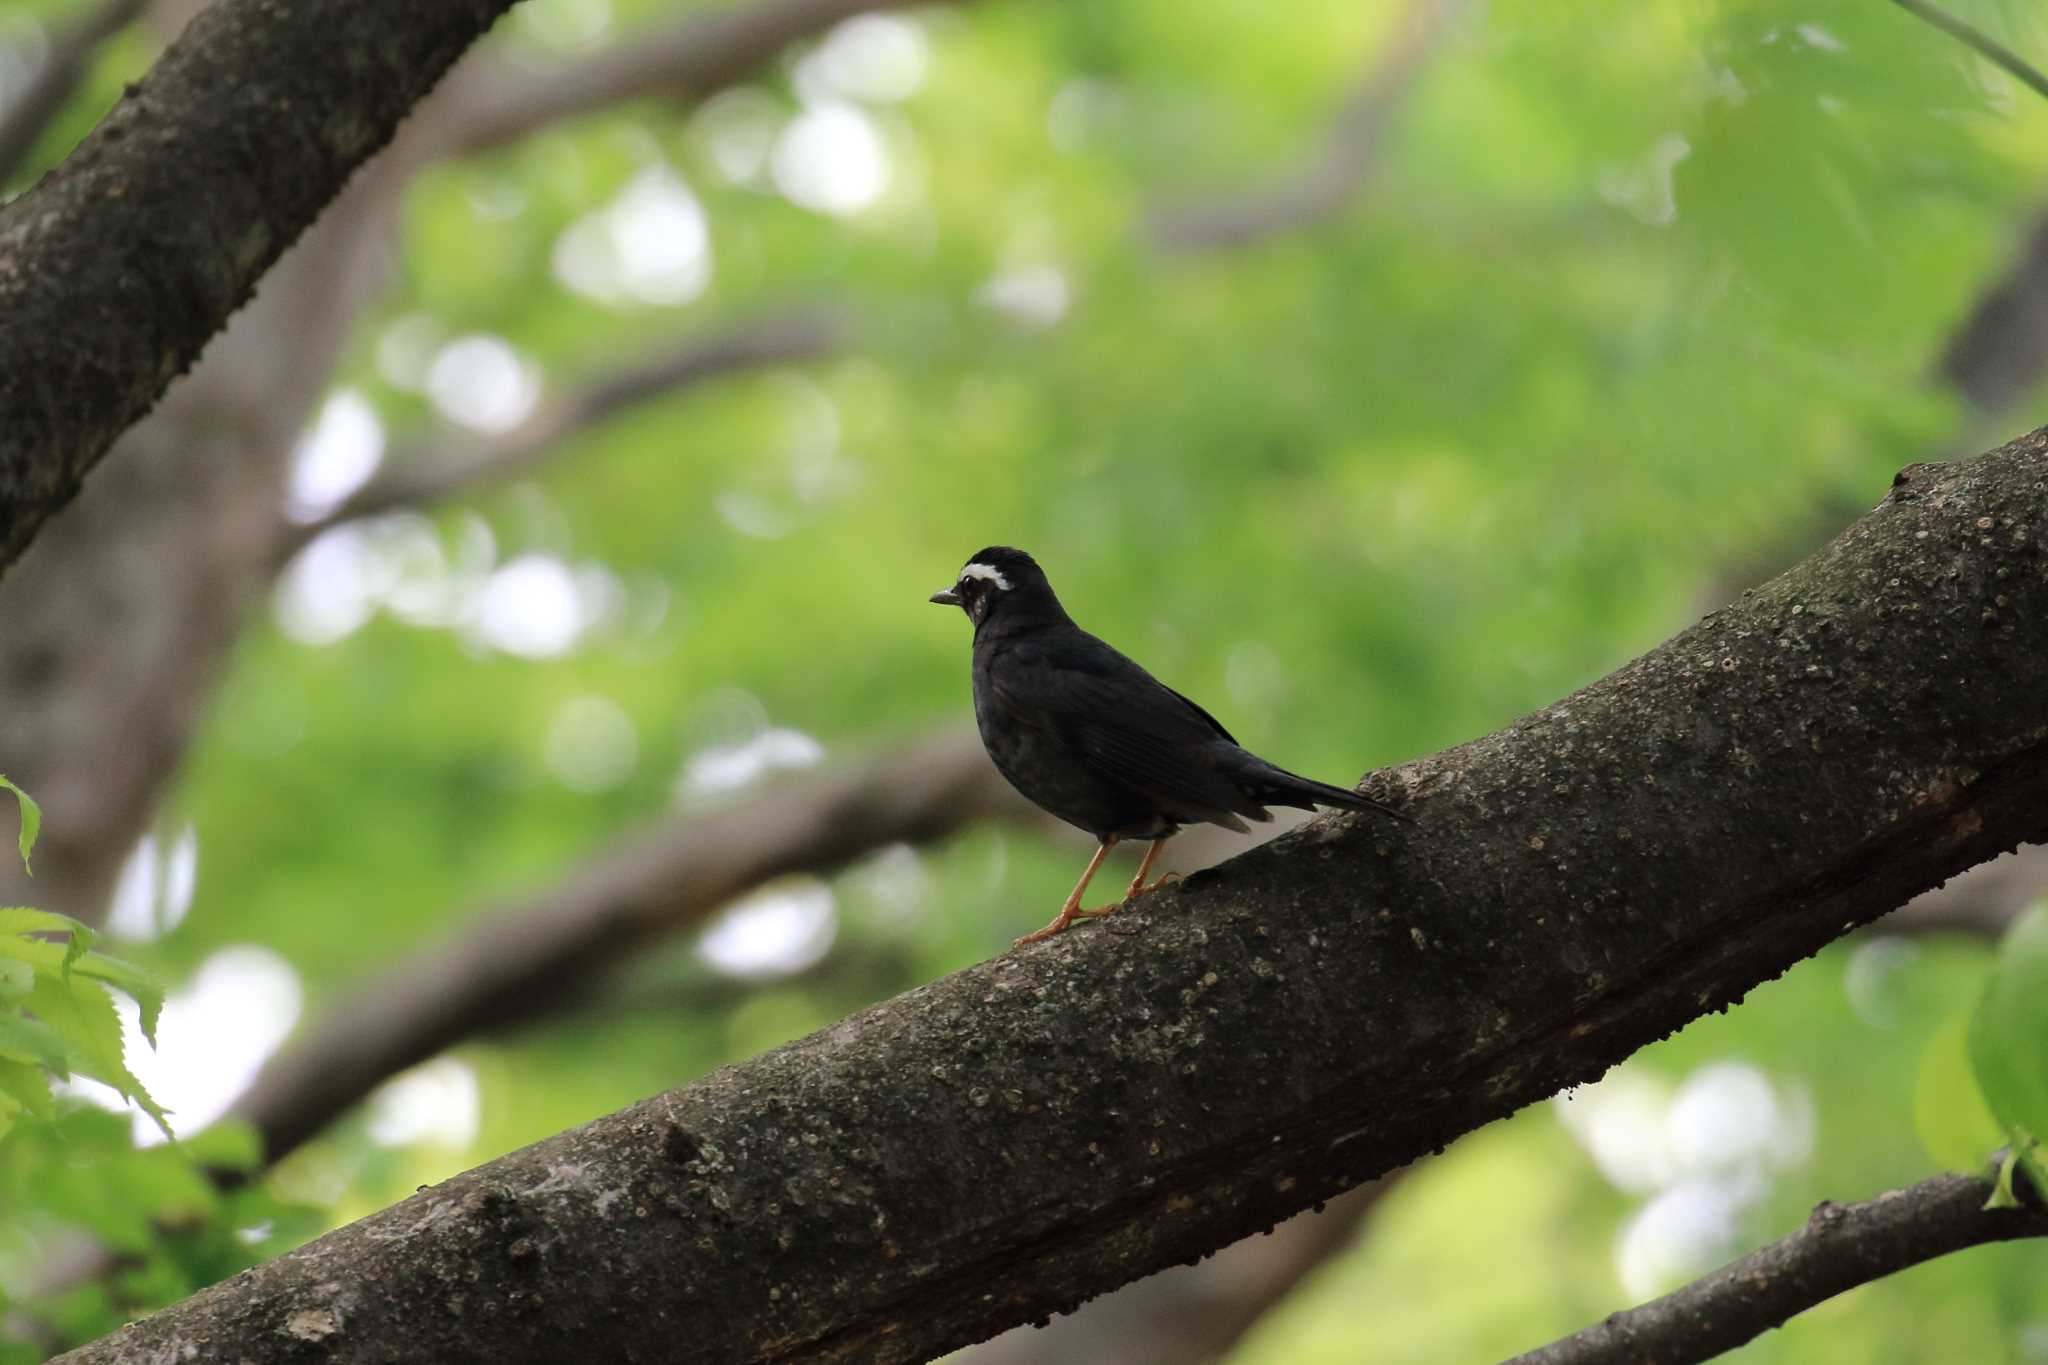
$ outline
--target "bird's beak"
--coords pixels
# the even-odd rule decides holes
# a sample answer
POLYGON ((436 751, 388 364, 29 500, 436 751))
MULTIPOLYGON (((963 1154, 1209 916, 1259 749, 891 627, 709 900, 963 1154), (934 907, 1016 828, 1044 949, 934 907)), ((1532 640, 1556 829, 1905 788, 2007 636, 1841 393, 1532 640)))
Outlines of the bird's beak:
POLYGON ((941 605, 954 606, 960 605, 961 599, 955 590, 949 588, 933 593, 928 600, 932 603, 941 605))

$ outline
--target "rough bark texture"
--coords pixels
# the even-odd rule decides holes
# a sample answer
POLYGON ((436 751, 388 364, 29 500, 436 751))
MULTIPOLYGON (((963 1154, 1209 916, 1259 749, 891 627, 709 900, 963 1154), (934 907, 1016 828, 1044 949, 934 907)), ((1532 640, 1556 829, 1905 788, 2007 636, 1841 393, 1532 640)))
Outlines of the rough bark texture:
POLYGON ((1592 1327, 1515 1358, 1507 1365, 1690 1365, 1727 1352, 1839 1293, 1951 1252, 1997 1241, 2048 1235, 2048 1214, 2035 1207, 1985 1208, 1993 1187, 1986 1178, 1947 1174, 1846 1207, 1823 1201, 1799 1231, 1669 1295, 1613 1315, 1592 1327))
POLYGON ((399 121, 512 0, 450 0, 426 6, 403 0, 224 0, 208 7, 68 159, 0 214, 0 412, 0 569, 14 562, 46 519, 65 504, 122 431, 145 413, 253 292, 256 282, 338 193, 358 166, 391 139, 399 121))
POLYGON ((1809 560, 1600 682, 1493 735, 1406 765, 1393 776, 1419 827, 1349 816, 1324 818, 1091 928, 935 982, 800 1041, 495 1161, 195 1296, 66 1359, 433 1360, 918 1361, 1220 1247, 1606 1068, 1970 864, 2048 832, 2048 553, 2048 430, 1964 465, 1909 467, 1879 508, 1809 560))

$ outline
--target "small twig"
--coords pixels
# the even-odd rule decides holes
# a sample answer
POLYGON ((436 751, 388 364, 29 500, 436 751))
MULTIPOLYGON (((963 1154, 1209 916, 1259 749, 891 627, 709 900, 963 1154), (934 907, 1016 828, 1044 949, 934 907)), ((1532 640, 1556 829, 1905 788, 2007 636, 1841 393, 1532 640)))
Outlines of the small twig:
POLYGON ((2016 53, 1974 26, 1925 0, 1892 0, 1896 5, 1953 37, 2043 96, 2048 99, 2048 76, 2016 53))
POLYGON ((0 115, 0 184, 11 178, 78 85, 97 47, 133 20, 142 8, 144 0, 107 0, 53 37, 46 57, 22 91, 0 115))
POLYGON ((1802 1229, 1678 1290, 1514 1359, 1506 1365, 1629 1365, 1647 1360, 1672 1365, 1708 1360, 1746 1342, 1835 1295, 1951 1252, 1987 1243, 2048 1235, 2048 1213, 2037 1207, 1986 1209, 1993 1186, 1981 1176, 1946 1174, 1852 1205, 1819 1204, 1802 1229))

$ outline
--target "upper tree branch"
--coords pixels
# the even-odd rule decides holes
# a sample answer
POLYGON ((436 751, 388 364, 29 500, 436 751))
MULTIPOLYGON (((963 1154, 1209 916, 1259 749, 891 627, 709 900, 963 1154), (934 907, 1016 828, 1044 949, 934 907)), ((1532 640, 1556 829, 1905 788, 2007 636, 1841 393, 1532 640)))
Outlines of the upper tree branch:
POLYGON ((358 165, 389 140, 403 116, 512 0, 300 0, 221 0, 198 15, 152 69, 58 168, 0 213, 0 439, 0 570, 12 562, 46 519, 65 504, 120 432, 143 414, 251 293, 258 278, 339 191, 358 165))
POLYGON ((930 842, 990 813, 1023 813, 1023 803, 1003 784, 972 733, 948 731, 851 770, 811 775, 719 812, 661 822, 575 870, 564 882, 512 905, 481 914, 445 945, 402 964, 323 1016, 317 1027, 268 1062, 231 1112, 258 1129, 267 1161, 275 1161, 330 1123, 387 1078, 477 1033, 545 1007, 549 994, 571 988, 591 971, 637 950, 651 937, 701 921, 728 901, 776 877, 801 872, 826 873, 894 842, 930 842))
POLYGON ((322 531, 349 520, 425 503, 513 478, 541 464, 563 440, 632 406, 709 379, 770 364, 791 363, 828 354, 841 344, 846 328, 838 317, 820 311, 754 319, 708 336, 693 337, 663 353, 606 376, 541 407, 521 425, 491 440, 479 440, 448 450, 403 452, 379 474, 331 512, 281 535, 280 554, 286 556, 322 531))
POLYGON ((1985 1208, 1993 1186, 1983 1178, 1947 1173, 1851 1206, 1820 1203, 1802 1229, 1666 1296, 1614 1315, 1580 1332, 1514 1358, 1508 1365, 1687 1365, 1717 1357, 1844 1291, 1964 1248, 2018 1238, 2048 1236, 2048 1214, 2037 1207, 1985 1208))
POLYGON ((0 112, 0 184, 10 180, 41 135, 72 94, 99 45, 137 17, 147 0, 101 0, 100 4, 59 31, 52 39, 45 59, 10 105, 0 112))
POLYGON ((1331 125, 1317 159, 1276 184, 1224 200, 1165 209, 1154 213, 1150 232, 1157 246, 1170 251, 1190 251, 1243 245, 1329 217, 1351 202, 1378 165, 1380 149, 1394 114, 1462 4, 1462 0, 1413 0, 1392 41, 1377 55, 1331 125))
POLYGON ((1422 818, 1413 828, 1366 816, 1328 816, 1087 930, 976 966, 777 1050, 493 1162, 213 1288, 73 1355, 77 1362, 166 1356, 200 1345, 217 1358, 275 1359, 315 1338, 328 1360, 920 1360, 1221 1246, 1611 1065, 1964 867, 2048 830, 2048 488, 2048 429, 1976 461, 1907 469, 1880 507, 1807 561, 1596 684, 1493 735, 1415 762, 1379 784, 1422 818))
POLYGON ((2048 97, 2048 76, 2016 53, 1966 21, 1927 0, 1893 0, 1896 5, 1959 41, 2044 97, 2048 97))
POLYGON ((493 63, 465 73, 442 131, 442 149, 449 153, 481 151, 508 143, 558 121, 645 96, 697 98, 751 75, 763 62, 799 39, 813 36, 856 14, 901 7, 912 0, 771 0, 763 4, 692 16, 670 26, 652 28, 591 57, 530 71, 493 63))

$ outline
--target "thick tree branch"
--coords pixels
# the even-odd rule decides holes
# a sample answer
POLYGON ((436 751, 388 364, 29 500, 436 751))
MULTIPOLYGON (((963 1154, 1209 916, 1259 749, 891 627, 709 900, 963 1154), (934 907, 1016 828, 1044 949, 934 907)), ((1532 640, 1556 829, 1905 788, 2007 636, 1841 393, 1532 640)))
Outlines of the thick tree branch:
POLYGON ((1462 5, 1462 0, 1414 0, 1391 41, 1375 58, 1333 122, 1316 160, 1278 183, 1225 200, 1166 209, 1154 213, 1150 233, 1155 244, 1163 250, 1178 252, 1240 246, 1328 218, 1352 202, 1378 165, 1380 148, 1396 111, 1462 5))
POLYGON ((797 362, 825 355, 840 347, 847 327, 837 315, 814 311, 753 319, 708 336, 693 337, 665 352, 606 376, 546 404, 521 425, 493 439, 473 441, 451 449, 402 451, 386 464, 385 470, 336 508, 312 522, 293 527, 281 537, 281 552, 288 555, 319 533, 345 521, 427 503, 513 478, 542 464, 564 440, 631 407, 703 381, 759 367, 797 362))
POLYGON ((13 562, 46 519, 67 502, 118 435, 148 410, 255 288, 256 281, 340 191, 356 168, 391 138, 402 117, 512 0, 453 0, 425 6, 409 0, 224 0, 205 9, 68 159, 0 214, 0 413, 0 569, 13 562))
POLYGON ((1947 1173, 1851 1206, 1820 1203, 1802 1229, 1666 1296, 1612 1315, 1597 1325, 1515 1358, 1508 1365, 1687 1365, 1727 1352, 1838 1294, 1954 1251, 1999 1241, 2048 1236, 2048 1214, 2036 1207, 1986 1209, 1993 1185, 1981 1177, 1947 1173))
POLYGON ((258 1129, 269 1162, 289 1153, 394 1074, 478 1032, 509 1024, 545 1006, 550 994, 571 989, 595 967, 614 962, 654 937, 701 921, 732 899, 776 877, 802 872, 825 873, 889 844, 929 842, 994 812, 1023 816, 1027 809, 999 778, 971 731, 946 731, 861 767, 803 778, 716 813, 661 822, 578 868, 563 883, 509 906, 483 913, 442 947, 406 962, 324 1015, 316 1028, 270 1061, 231 1112, 258 1129))
POLYGON ((1970 463, 1907 468, 1878 508, 1809 560, 1596 684, 1493 735, 1409 764, 1377 785, 1422 818, 1414 827, 1358 816, 1328 816, 1087 930, 968 969, 762 1056, 502 1158, 204 1292, 70 1356, 79 1363, 206 1352, 217 1358, 277 1359, 314 1341, 331 1361, 626 1359, 918 1361, 1222 1246, 1609 1066, 1959 870, 2048 831, 2048 692, 2037 684, 2048 641, 2048 429, 1970 463))
POLYGON ((542 127, 635 98, 657 96, 694 100, 747 77, 791 43, 822 33, 852 15, 904 6, 912 0, 770 0, 764 3, 693 16, 671 25, 633 33, 631 39, 590 57, 543 69, 521 70, 495 64, 464 73, 442 134, 442 151, 451 154, 486 150, 522 138, 542 127))
POLYGON ((147 0, 104 0, 52 36, 46 57, 24 88, 0 115, 0 184, 10 180, 46 128, 68 100, 101 43, 135 19, 147 0))

